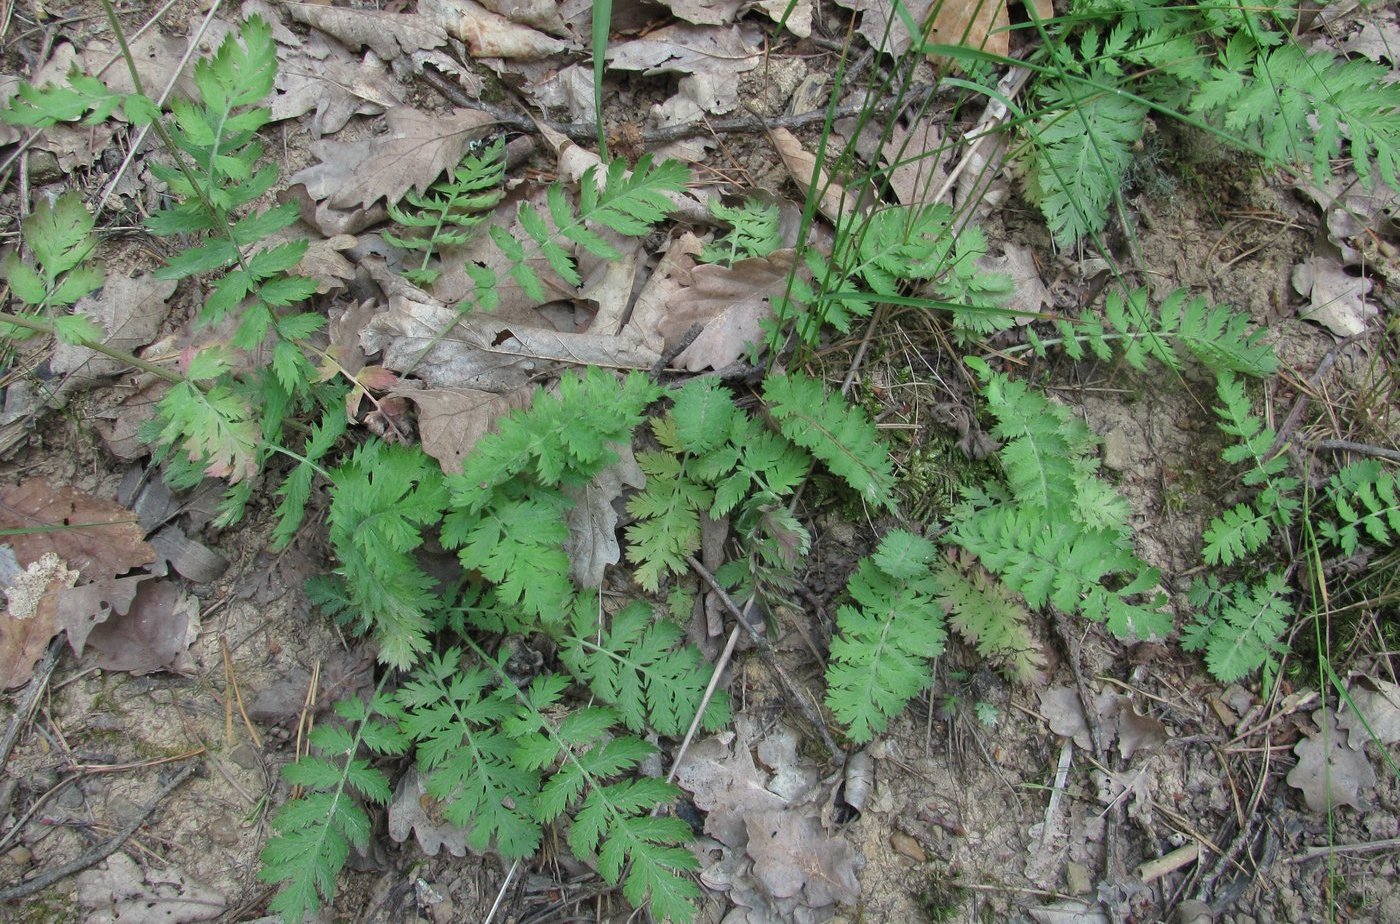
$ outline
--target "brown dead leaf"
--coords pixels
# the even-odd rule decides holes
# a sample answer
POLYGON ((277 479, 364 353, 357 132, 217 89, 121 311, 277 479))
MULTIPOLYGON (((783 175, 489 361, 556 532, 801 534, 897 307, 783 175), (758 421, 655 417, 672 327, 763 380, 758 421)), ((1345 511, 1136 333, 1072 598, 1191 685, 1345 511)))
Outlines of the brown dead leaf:
POLYGON ((646 37, 609 45, 607 53, 608 67, 615 70, 639 71, 649 76, 666 73, 692 74, 709 72, 729 75, 731 79, 758 66, 762 60, 762 35, 756 28, 736 26, 725 29, 676 23, 650 32, 646 37))
POLYGON ((938 0, 924 20, 926 40, 931 44, 953 45, 983 50, 991 54, 1002 56, 1009 54, 1009 16, 1005 0, 938 0))
POLYGON ((131 512, 110 501, 98 499, 66 485, 56 489, 42 479, 31 479, 16 486, 0 490, 0 530, 34 530, 7 537, 21 565, 29 565, 50 551, 56 554, 87 581, 102 580, 156 560, 155 550, 144 541, 143 532, 131 512))
POLYGON ((481 5, 513 22, 533 27, 555 35, 568 35, 568 27, 561 14, 560 5, 554 0, 483 0, 481 5))
POLYGON ((55 595, 56 630, 66 632, 67 639, 75 654, 82 655, 89 634, 95 626, 105 621, 113 614, 127 614, 141 583, 149 579, 148 575, 135 575, 130 577, 112 578, 65 588, 59 588, 55 595))
POLYGON ((570 49, 571 44, 549 36, 533 28, 511 20, 471 0, 419 0, 421 15, 427 16, 453 36, 466 44, 472 57, 535 60, 548 58, 570 49))
POLYGON ((355 278, 356 265, 340 253, 357 246, 358 240, 354 235, 340 234, 327 239, 311 241, 302 259, 294 269, 294 273, 318 281, 317 294, 323 295, 342 290, 355 278))
POLYGON ((497 421, 512 411, 529 405, 536 390, 533 385, 498 394, 469 388, 402 389, 392 394, 411 400, 418 407, 418 426, 423 450, 439 462, 444 472, 450 474, 462 472, 462 462, 479 440, 494 429, 497 421))
POLYGON ((334 37, 351 49, 369 47, 385 62, 424 49, 434 48, 445 43, 448 37, 441 26, 423 14, 400 14, 335 7, 314 3, 287 2, 283 5, 294 19, 334 37))
POLYGON ((891 128, 888 140, 883 144, 881 152, 890 168, 887 175, 890 186, 899 202, 907 206, 932 204, 932 197, 942 186, 947 174, 944 163, 946 150, 943 128, 931 119, 921 118, 910 128, 897 124, 891 128))
POLYGON ((150 446, 139 437, 140 428, 155 416, 158 403, 170 389, 170 384, 162 380, 152 380, 135 391, 123 395, 116 405, 93 413, 88 420, 109 451, 118 459, 130 461, 146 457, 150 452, 150 446))
POLYGON ((567 516, 569 535, 564 547, 570 559, 570 574, 579 585, 586 588, 601 587, 607 566, 619 563, 621 552, 616 534, 618 517, 614 502, 621 497, 624 486, 640 489, 645 486, 646 478, 636 461, 630 443, 617 446, 618 460, 601 471, 587 484, 563 489, 575 501, 567 516))
POLYGON ((855 208, 856 203, 846 192, 842 185, 832 182, 824 169, 817 166, 815 156, 804 149, 800 141, 788 129, 776 128, 769 132, 771 141, 796 185, 804 192, 812 188, 814 170, 816 174, 816 188, 820 191, 819 210, 832 224, 839 224, 842 218, 855 208))
POLYGON ((1366 298, 1374 284, 1367 277, 1350 275, 1335 256, 1327 253, 1318 253, 1308 260, 1294 267, 1291 280, 1295 291, 1309 299, 1309 304, 1299 311, 1299 319, 1319 323, 1338 337, 1355 336, 1365 330, 1367 320, 1378 315, 1378 308, 1366 298))
POLYGON ((1351 703, 1346 705, 1338 721, 1339 726, 1349 732, 1349 746, 1358 751, 1370 740, 1382 745, 1388 745, 1400 740, 1400 685, 1372 677, 1358 677, 1349 686, 1351 703))
POLYGON ((675 360, 675 367, 697 372, 706 368, 721 369, 739 360, 746 353, 747 344, 761 342, 761 322, 772 315, 772 302, 783 294, 794 257, 794 251, 783 250, 766 257, 738 261, 731 268, 715 264, 696 265, 689 273, 690 286, 671 299, 669 312, 662 324, 661 331, 668 348, 678 342, 694 324, 704 325, 700 335, 675 360))
POLYGON ((1014 287, 1009 306, 1023 313, 1016 316, 1015 321, 1018 326, 1024 326, 1035 319, 1034 315, 1052 304, 1052 297, 1042 278, 1033 251, 1029 246, 1007 242, 1000 245, 1002 256, 984 256, 978 263, 979 267, 991 274, 1002 274, 1010 278, 1014 287))
POLYGON ((819 819, 809 815, 785 810, 749 813, 745 818, 748 836, 748 851, 753 860, 754 875, 770 894, 779 899, 801 895, 807 907, 820 908, 835 904, 856 905, 860 898, 860 883, 856 872, 864 865, 863 858, 845 839, 829 837, 821 830, 819 819))
POLYGON ((689 284, 691 271, 696 265, 695 258, 702 252, 703 244, 693 233, 687 231, 668 241, 658 263, 644 284, 633 305, 630 324, 638 333, 644 345, 658 353, 665 350, 665 336, 662 331, 670 312, 670 304, 689 284))
POLYGON ((110 854, 102 865, 86 870, 78 875, 76 893, 78 903, 85 911, 83 920, 117 922, 124 924, 186 924, 220 917, 228 902, 223 894, 195 880, 175 865, 155 864, 145 870, 122 851, 110 854))
POLYGON ((289 177, 289 184, 304 184, 313 200, 341 209, 370 205, 383 198, 394 204, 411 187, 423 193, 443 172, 459 164, 468 144, 493 120, 479 110, 455 109, 443 114, 429 114, 406 106, 388 111, 388 131, 365 142, 316 141, 310 146, 320 162, 289 177))
POLYGON ((6 611, 0 615, 0 689, 10 689, 28 682, 32 676, 34 667, 52 638, 60 630, 57 623, 55 590, 70 586, 78 577, 77 572, 68 569, 58 555, 47 552, 14 577, 6 588, 8 603, 6 611))
POLYGON ((88 646, 97 653, 97 665, 104 669, 143 674, 174 667, 178 657, 187 650, 197 633, 199 608, 197 599, 184 593, 172 581, 152 580, 142 584, 126 615, 115 615, 94 628, 87 638, 88 646))
POLYGON ((1299 762, 1286 776, 1288 785, 1301 790, 1308 807, 1315 812, 1326 812, 1344 805, 1361 808, 1361 791, 1375 787, 1377 780, 1374 770, 1364 752, 1351 749, 1346 743, 1347 736, 1339 726, 1335 712, 1327 706, 1313 713, 1313 719, 1320 729, 1297 742, 1293 750, 1299 762))
POLYGON ((675 17, 695 25, 727 25, 733 22, 739 12, 746 4, 747 0, 661 0, 662 5, 668 8, 675 17))
POLYGON ((795 4, 790 0, 758 0, 755 6, 776 23, 784 22, 787 29, 799 38, 807 38, 811 35, 813 18, 813 0, 798 0, 795 4))
POLYGON ((766 788, 767 774, 757 768, 747 743, 730 732, 703 740, 689 750, 675 775, 676 783, 692 794, 696 806, 706 812, 704 831, 728 847, 744 848, 748 836, 744 818, 752 813, 783 809, 786 801, 766 788))
POLYGON ((377 115, 403 102, 402 84, 391 78, 385 62, 376 55, 362 61, 353 59, 341 45, 329 41, 314 31, 300 47, 278 49, 279 65, 276 78, 276 93, 269 104, 273 120, 296 118, 314 110, 314 115, 307 122, 307 128, 313 139, 339 131, 355 115, 377 115))
POLYGON ((429 795, 425 778, 416 770, 410 768, 397 783, 394 796, 388 807, 388 832, 396 843, 402 843, 412 834, 423 852, 429 856, 436 856, 444 846, 452 857, 465 857, 471 829, 454 826, 442 817, 443 802, 429 795))
MULTIPOLYGON (((155 340, 170 310, 168 302, 178 283, 174 280, 161 280, 150 274, 143 274, 130 278, 119 275, 108 276, 102 288, 95 294, 80 299, 74 307, 74 312, 92 320, 107 333, 102 342, 112 348, 132 353, 155 340)), ((59 341, 50 360, 51 371, 61 375, 73 375, 74 382, 90 382, 102 377, 115 375, 128 368, 124 363, 80 346, 59 341)))

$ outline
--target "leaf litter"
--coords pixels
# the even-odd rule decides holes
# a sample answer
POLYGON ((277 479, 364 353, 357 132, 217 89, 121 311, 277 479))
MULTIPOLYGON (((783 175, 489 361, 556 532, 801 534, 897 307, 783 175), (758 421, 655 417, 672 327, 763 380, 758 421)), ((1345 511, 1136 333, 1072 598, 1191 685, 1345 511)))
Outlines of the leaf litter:
MULTIPOLYGON (((686 231, 591 267, 580 290, 554 285, 555 300, 539 304, 515 291, 492 317, 459 317, 456 293, 391 291, 355 303, 331 329, 333 351, 358 378, 368 352, 382 367, 421 381, 371 376, 365 387, 415 406, 419 438, 446 471, 454 471, 471 446, 505 412, 528 401, 539 380, 577 363, 645 369, 698 328, 673 368, 721 370, 741 360, 776 298, 792 251, 727 267, 694 261, 705 240, 686 231)), ((428 111, 404 80, 460 41, 531 95, 534 76, 548 73, 564 86, 557 98, 575 122, 592 119, 591 76, 586 66, 557 67, 548 57, 580 48, 587 36, 567 4, 423 2, 416 14, 363 11, 312 4, 282 4, 305 34, 277 22, 281 69, 272 105, 278 118, 300 121, 312 138, 312 163, 292 178, 306 186, 308 222, 322 232, 364 231, 383 218, 379 203, 431 184, 492 122, 485 110, 428 111), (388 131, 363 133, 372 118, 388 131)), ((707 739, 693 749, 682 768, 717 846, 704 880, 724 889, 752 921, 858 902, 863 853, 879 865, 879 851, 855 848, 822 809, 830 787, 797 753, 791 729, 758 729, 744 719, 731 739, 707 739)), ((734 3, 677 0, 668 6, 681 22, 610 43, 609 68, 649 76, 672 75, 679 90, 647 113, 653 124, 679 125, 730 112, 738 104, 736 75, 762 64, 762 35, 734 3)), ((159 670, 176 665, 199 625, 198 609, 161 579, 108 563, 101 578, 77 571, 56 552, 31 580, 41 602, 73 579, 69 603, 50 608, 39 649, 58 631, 81 650, 93 609, 137 617, 138 626, 117 631, 100 656, 116 669, 159 670), (147 621, 148 606, 164 615, 147 621)), ((1353 688, 1357 710, 1318 713, 1294 749, 1299 764, 1288 777, 1310 807, 1360 804, 1368 788, 1365 723, 1391 742, 1396 708, 1393 689, 1377 680, 1353 688)), ((1340 197, 1323 209, 1341 261, 1312 260, 1298 283, 1317 321, 1324 306, 1344 306, 1333 330, 1340 335, 1364 321, 1370 280, 1352 276, 1364 234, 1385 220, 1389 206, 1340 197)), ((616 499, 640 478, 623 460, 582 489, 570 523, 570 555, 581 583, 601 584, 618 557, 616 499)), ((1167 724, 1138 712, 1132 697, 1105 690, 1092 703, 1117 758, 1159 774, 1167 724)), ((911 205, 946 173, 937 155, 948 140, 932 121, 902 127, 881 152, 887 164, 906 159, 890 183, 897 200, 911 205)), ((313 243, 305 269, 328 294, 348 290, 365 298, 365 276, 387 280, 365 253, 387 254, 372 233, 313 243)), ((149 344, 148 325, 172 295, 161 288, 122 290, 150 278, 134 276, 110 283, 88 308, 118 344, 149 344)), ((929 26, 934 40, 956 38, 999 50, 1009 21, 1005 6, 944 4, 929 26)), ((1029 312, 1053 304, 1028 247, 1010 243, 1001 249, 1002 271, 1017 277, 1019 303, 1029 312)), ((1088 724, 1073 688, 1056 688, 1041 695, 1050 730, 1092 750, 1088 724)), ((187 43, 156 32, 139 40, 144 80, 189 88, 171 69, 187 43)), ((1140 808, 1159 798, 1145 769, 1127 768, 1100 777, 1104 802, 1127 799, 1140 808)), ((45 134, 66 169, 95 163, 111 139, 100 129, 84 137, 45 134)), ((910 40, 886 4, 864 0, 858 27, 875 44, 910 40)), ((418 792, 406 786, 389 812, 395 840, 430 829, 418 792)), ((756 8, 800 37, 811 30, 811 3, 764 2, 756 8)), ((776 134, 795 185, 804 189, 817 166, 800 139, 776 134)), ((152 400, 145 385, 111 416, 106 437, 130 445, 136 408, 152 400)), ((160 885, 124 867, 124 883, 111 889, 112 902, 160 893, 160 885)), ((890 802, 896 783, 887 777, 874 783, 870 818, 903 818, 890 802)), ((578 146, 561 153, 558 173, 575 181, 596 155, 578 146)), ((68 351, 55 370, 111 375, 103 362, 68 351)), ((958 849, 922 829, 912 840, 937 858, 958 849)), ((1362 29, 1351 37, 1358 53, 1379 55, 1374 36, 1362 29)), ((690 216, 704 216, 705 191, 692 190, 686 202, 690 216)), ((295 713, 297 691, 289 686, 279 709, 295 713)), ((71 48, 52 60, 60 72, 77 57, 71 48)), ((842 215, 839 195, 822 209, 834 221, 842 215)), ((117 629, 110 617, 95 635, 117 629)), ((91 906, 105 908, 101 886, 91 906)), ((1150 825, 1145 809, 1133 822, 1150 825)), ((930 8, 912 6, 918 20, 930 8)))

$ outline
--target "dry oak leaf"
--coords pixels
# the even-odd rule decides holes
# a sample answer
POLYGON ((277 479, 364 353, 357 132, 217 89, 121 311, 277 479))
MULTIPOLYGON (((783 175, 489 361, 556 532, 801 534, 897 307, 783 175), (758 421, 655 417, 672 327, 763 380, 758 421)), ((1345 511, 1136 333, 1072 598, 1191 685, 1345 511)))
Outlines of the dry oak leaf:
MULTIPOLYGON (((658 353, 662 353, 667 345, 663 331, 671 311, 670 305, 689 284, 691 271, 696 265, 696 258, 703 251, 704 243, 691 232, 687 231, 669 240, 655 268, 647 279, 633 304, 630 324, 639 334, 644 345, 658 353)), ((682 329, 675 335, 677 340, 687 329, 682 329)))
POLYGON ((709 72, 728 76, 732 80, 740 73, 752 70, 762 62, 761 34, 757 29, 734 26, 724 29, 679 23, 666 26, 649 33, 647 37, 618 43, 607 49, 607 65, 614 70, 640 71, 649 76, 666 73, 692 74, 709 72))
POLYGON ((97 665, 106 670, 115 670, 141 674, 172 668, 197 635, 199 623, 199 604, 197 599, 185 593, 172 581, 152 580, 142 584, 127 613, 116 615, 92 629, 87 641, 88 647, 97 653, 97 665))
POLYGON ((739 12, 746 4, 748 0, 661 0, 662 5, 668 8, 676 18, 698 25, 727 25, 734 22, 739 12))
POLYGON ((315 110, 306 127, 314 139, 337 132, 355 115, 377 115, 403 102, 402 85, 392 79, 384 62, 375 54, 362 61, 353 59, 339 44, 332 43, 317 33, 312 33, 301 47, 290 49, 278 48, 279 65, 276 77, 276 93, 269 104, 273 120, 295 118, 315 110))
POLYGON ((418 408, 418 427, 423 450, 438 461, 446 474, 461 473, 463 461, 481 438, 493 430, 497 422, 512 411, 529 405, 537 389, 532 385, 499 394, 468 388, 401 389, 391 393, 396 396, 410 399, 418 408))
POLYGON ((334 37, 351 49, 368 47, 386 61, 424 49, 434 48, 447 42, 447 35, 440 25, 422 14, 399 14, 334 7, 313 3, 284 3, 292 18, 334 37))
POLYGON ((1295 266, 1292 275, 1292 285, 1299 294, 1309 298, 1309 305, 1299 311, 1299 319, 1319 323, 1338 337, 1356 336, 1364 331, 1368 320, 1378 315, 1378 308, 1366 298, 1373 286, 1372 280, 1362 276, 1352 277, 1335 257, 1325 254, 1315 254, 1312 258, 1295 266))
POLYGON ((621 496, 624 485, 641 490, 647 479, 636 461, 631 444, 616 446, 619 459, 601 471, 587 484, 563 489, 575 501, 567 515, 569 534, 564 546, 570 560, 570 575, 583 588, 601 587, 607 566, 619 563, 621 551, 617 538, 618 513, 613 503, 621 496))
POLYGON ((381 198, 397 203, 411 186, 422 193, 445 171, 457 166, 468 146, 492 120, 485 112, 469 109, 454 109, 447 113, 430 114, 406 106, 390 110, 386 116, 388 129, 385 133, 361 142, 315 141, 310 147, 321 162, 298 172, 288 179, 289 185, 304 184, 312 199, 340 209, 371 205, 381 198))
POLYGON ((9 605, 0 616, 0 689, 10 689, 28 682, 33 675, 34 667, 52 638, 60 631, 57 621, 55 591, 72 585, 77 578, 77 572, 68 569, 58 555, 48 552, 7 581, 5 590, 9 605))
MULTIPOLYGON (((161 280, 150 274, 143 274, 130 278, 118 275, 108 276, 98 293, 79 299, 73 311, 95 322, 107 333, 102 340, 104 345, 126 352, 134 352, 154 341, 170 311, 169 301, 178 283, 174 280, 161 280)), ((85 381, 116 374, 127 368, 126 364, 86 348, 60 341, 55 347, 49 368, 57 374, 77 373, 78 378, 85 381)))
POLYGON ((144 533, 132 512, 112 502, 91 496, 66 485, 56 489, 43 479, 30 479, 17 486, 0 489, 0 530, 33 530, 8 536, 20 565, 28 565, 49 552, 55 553, 87 581, 101 580, 153 562, 156 552, 144 539, 144 533))
POLYGON ((1400 740, 1400 685, 1367 676, 1351 683, 1349 689, 1351 701, 1339 717, 1338 725, 1349 732, 1349 744, 1353 750, 1361 750, 1366 742, 1374 740, 1385 746, 1400 740))
POLYGON ((811 35, 813 18, 813 0, 798 0, 794 3, 790 0, 758 0, 755 6, 776 23, 783 22, 788 30, 800 38, 807 38, 811 35))
POLYGON ((722 369, 736 362, 747 353, 748 344, 761 342, 761 324, 772 316, 772 302, 784 294, 795 251, 782 250, 763 258, 741 260, 728 267, 715 264, 696 265, 689 273, 691 285, 670 300, 670 312, 660 327, 666 343, 671 347, 695 324, 703 325, 702 333, 674 360, 675 367, 698 372, 707 368, 722 369))
POLYGON ((464 42, 473 58, 494 58, 528 60, 545 59, 570 49, 571 44, 549 36, 538 30, 511 20, 471 0, 419 0, 421 14, 428 17, 454 37, 464 42))
POLYGON ((1346 744, 1347 734, 1339 727, 1335 711, 1324 706, 1312 715, 1320 730, 1300 740, 1293 749, 1299 763, 1286 776, 1289 785, 1301 790, 1308 807, 1314 812, 1325 812, 1344 805, 1360 808, 1360 792, 1375 786, 1377 778, 1369 760, 1363 751, 1353 750, 1346 744))
POLYGON ((482 0, 481 5, 513 22, 523 24, 557 35, 568 35, 568 28, 561 14, 559 3, 554 0, 482 0))

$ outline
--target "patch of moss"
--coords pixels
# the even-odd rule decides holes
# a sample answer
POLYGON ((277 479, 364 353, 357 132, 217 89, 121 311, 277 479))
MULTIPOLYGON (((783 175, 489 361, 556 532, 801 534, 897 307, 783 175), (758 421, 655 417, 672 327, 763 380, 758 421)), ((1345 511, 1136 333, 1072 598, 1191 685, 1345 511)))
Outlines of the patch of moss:
POLYGON ((969 893, 967 888, 958 884, 954 871, 938 867, 935 863, 935 868, 928 874, 917 897, 917 902, 927 921, 939 924, 960 919, 960 911, 969 893))

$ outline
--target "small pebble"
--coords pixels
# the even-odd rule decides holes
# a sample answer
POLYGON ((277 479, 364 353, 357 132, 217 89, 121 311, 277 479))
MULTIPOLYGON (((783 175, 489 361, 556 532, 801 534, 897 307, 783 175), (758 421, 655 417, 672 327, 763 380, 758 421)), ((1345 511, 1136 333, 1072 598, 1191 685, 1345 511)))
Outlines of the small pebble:
POLYGON ((896 832, 890 836, 890 844, 896 852, 918 863, 923 863, 926 859, 926 855, 923 849, 914 838, 902 832, 896 832))

